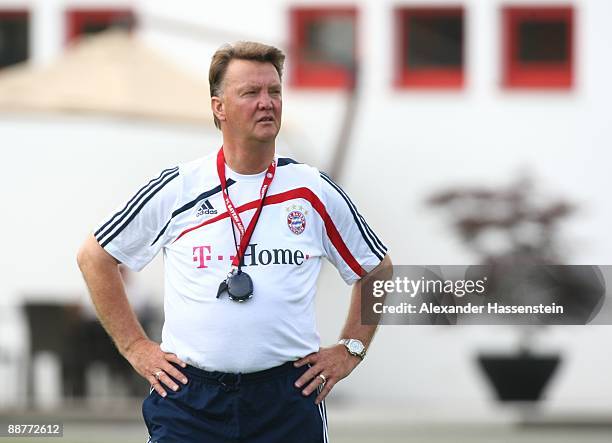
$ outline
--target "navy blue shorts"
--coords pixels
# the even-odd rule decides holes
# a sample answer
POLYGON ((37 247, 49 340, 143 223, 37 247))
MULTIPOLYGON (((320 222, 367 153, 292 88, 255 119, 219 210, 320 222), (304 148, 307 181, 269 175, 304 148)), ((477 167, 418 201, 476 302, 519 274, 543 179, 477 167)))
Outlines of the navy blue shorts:
POLYGON ((149 443, 238 443, 328 443, 326 409, 323 401, 319 406, 314 403, 318 390, 306 397, 293 384, 309 367, 294 368, 292 361, 283 365, 263 371, 245 374, 232 374, 217 372, 207 372, 191 366, 184 368, 176 367, 188 377, 188 383, 184 385, 175 380, 180 388, 177 392, 165 387, 168 397, 162 398, 154 389, 143 402, 142 413, 150 436, 149 443))

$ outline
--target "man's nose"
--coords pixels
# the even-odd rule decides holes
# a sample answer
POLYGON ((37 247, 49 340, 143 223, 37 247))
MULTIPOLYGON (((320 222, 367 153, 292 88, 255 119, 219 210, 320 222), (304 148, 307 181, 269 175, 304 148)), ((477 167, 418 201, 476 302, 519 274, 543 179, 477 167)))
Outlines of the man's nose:
POLYGON ((273 102, 272 98, 269 94, 265 93, 264 93, 260 95, 259 103, 258 104, 260 109, 271 109, 273 106, 273 102))

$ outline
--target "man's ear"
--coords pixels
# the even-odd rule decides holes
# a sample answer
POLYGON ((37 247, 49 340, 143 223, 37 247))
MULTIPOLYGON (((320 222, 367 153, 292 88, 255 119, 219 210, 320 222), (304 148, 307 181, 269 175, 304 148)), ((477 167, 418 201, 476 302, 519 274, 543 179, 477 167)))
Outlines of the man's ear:
POLYGON ((223 100, 220 97, 214 96, 211 99, 211 109, 213 113, 219 121, 225 121, 226 119, 223 100))

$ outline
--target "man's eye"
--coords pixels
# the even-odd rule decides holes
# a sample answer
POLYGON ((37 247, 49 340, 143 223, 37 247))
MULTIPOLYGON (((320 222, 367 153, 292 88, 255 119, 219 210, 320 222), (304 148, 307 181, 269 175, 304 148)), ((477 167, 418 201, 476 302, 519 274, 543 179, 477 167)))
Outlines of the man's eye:
POLYGON ((249 91, 247 91, 243 94, 246 95, 254 95, 255 93, 255 91, 251 90, 249 91))

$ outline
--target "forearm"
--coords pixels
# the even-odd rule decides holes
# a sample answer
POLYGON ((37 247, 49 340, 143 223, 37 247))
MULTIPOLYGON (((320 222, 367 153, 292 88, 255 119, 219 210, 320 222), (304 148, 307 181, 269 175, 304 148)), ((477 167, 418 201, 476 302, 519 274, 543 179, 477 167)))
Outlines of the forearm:
POLYGON ((377 330, 378 324, 362 324, 361 313, 361 309, 362 291, 364 283, 369 279, 375 278, 378 279, 385 279, 390 278, 392 271, 392 264, 389 256, 385 256, 379 265, 367 275, 353 285, 348 315, 344 326, 341 333, 341 338, 348 338, 359 339, 367 348, 370 344, 377 330))
POLYGON ((138 341, 147 337, 134 312, 129 303, 119 271, 117 262, 99 246, 94 238, 90 237, 79 251, 78 263, 88 288, 99 319, 104 328, 113 340, 121 354, 126 356, 133 344, 138 341))
POLYGON ((371 342, 377 329, 378 325, 364 325, 361 321, 361 296, 362 282, 358 281, 353 285, 348 315, 339 338, 350 338, 360 340, 367 348, 371 342))

